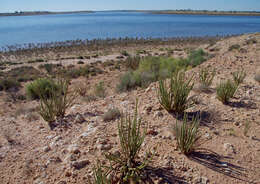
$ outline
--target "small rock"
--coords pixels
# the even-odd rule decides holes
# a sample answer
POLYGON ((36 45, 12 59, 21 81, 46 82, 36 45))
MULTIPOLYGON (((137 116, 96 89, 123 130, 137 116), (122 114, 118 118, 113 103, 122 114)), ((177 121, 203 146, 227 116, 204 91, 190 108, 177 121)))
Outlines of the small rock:
POLYGON ((69 145, 67 149, 69 153, 76 153, 74 154, 80 153, 80 152, 79 148, 77 144, 71 144, 73 145, 69 145))
POLYGON ((67 184, 67 182, 65 181, 60 181, 56 184, 67 184))
POLYGON ((225 151, 227 151, 229 153, 235 153, 235 150, 233 145, 229 143, 224 143, 224 147, 225 151))
POLYGON ((52 149, 48 146, 44 146, 46 147, 43 147, 43 151, 46 152, 48 152, 52 149))
POLYGON ((240 126, 240 123, 239 122, 235 122, 234 125, 236 126, 240 126))
POLYGON ((157 111, 154 113, 154 117, 163 117, 163 113, 161 111, 157 111))
POLYGON ((76 161, 71 164, 71 167, 75 168, 75 169, 79 170, 85 167, 90 164, 90 161, 88 160, 83 160, 81 161, 76 161))
POLYGON ((164 128, 161 132, 161 134, 160 134, 163 139, 174 139, 174 137, 172 131, 171 132, 169 128, 164 128))
POLYGON ((205 136, 205 138, 210 139, 212 139, 212 136, 208 133, 206 133, 205 136))
POLYGON ((209 181, 208 178, 204 177, 197 177, 194 179, 194 183, 199 184, 208 184, 209 181))
POLYGON ((46 165, 49 165, 51 163, 56 163, 54 164, 59 163, 60 163, 63 161, 58 157, 52 157, 47 161, 46 165))
POLYGON ((77 123, 81 124, 86 121, 84 117, 80 114, 77 114, 75 118, 74 123, 77 123))
POLYGON ((99 144, 96 146, 98 150, 104 151, 108 151, 108 150, 112 149, 112 146, 109 144, 99 144))

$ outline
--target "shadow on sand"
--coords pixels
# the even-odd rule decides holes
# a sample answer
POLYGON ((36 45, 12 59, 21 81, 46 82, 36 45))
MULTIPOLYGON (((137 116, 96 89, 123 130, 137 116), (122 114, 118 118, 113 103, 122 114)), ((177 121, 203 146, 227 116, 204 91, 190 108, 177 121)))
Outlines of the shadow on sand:
POLYGON ((193 152, 189 157, 189 159, 194 161, 202 165, 219 173, 221 173, 225 175, 239 180, 245 182, 249 182, 246 178, 246 171, 248 171, 244 168, 222 160, 232 159, 231 157, 227 157, 221 156, 218 154, 212 151, 205 149, 200 149, 198 150, 193 152))
POLYGON ((152 178, 157 178, 156 184, 177 184, 175 183, 182 184, 188 184, 188 182, 187 182, 182 178, 174 175, 173 170, 173 168, 171 167, 156 168, 154 167, 148 166, 145 168, 145 172, 146 178, 144 182, 144 183, 149 184, 155 184, 152 178))

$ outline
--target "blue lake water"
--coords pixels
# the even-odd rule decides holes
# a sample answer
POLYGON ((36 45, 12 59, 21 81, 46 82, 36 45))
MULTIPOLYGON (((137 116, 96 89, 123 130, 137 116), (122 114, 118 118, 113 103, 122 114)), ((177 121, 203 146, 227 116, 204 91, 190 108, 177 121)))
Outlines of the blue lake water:
POLYGON ((150 37, 156 38, 165 37, 201 36, 207 36, 224 35, 260 32, 260 17, 254 16, 221 16, 199 15, 166 15, 130 12, 99 12, 95 13, 66 14, 52 15, 24 16, 0 17, 0 46, 30 43, 36 43, 62 41, 80 39, 92 39, 99 38, 103 39, 108 38, 131 37, 141 37, 145 38, 150 37))

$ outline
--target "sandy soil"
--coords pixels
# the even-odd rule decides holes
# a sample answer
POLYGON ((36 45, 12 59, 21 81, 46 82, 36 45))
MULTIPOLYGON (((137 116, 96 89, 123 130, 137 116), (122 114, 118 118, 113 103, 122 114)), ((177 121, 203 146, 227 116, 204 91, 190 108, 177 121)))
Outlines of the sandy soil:
MULTIPOLYGON (((119 148, 119 141, 117 135, 117 120, 109 122, 103 122, 102 115, 111 107, 116 107, 125 112, 133 112, 135 105, 135 99, 139 98, 139 113, 149 125, 148 132, 141 155, 142 157, 146 149, 156 149, 156 153, 152 161, 149 165, 152 179, 154 183, 201 183, 224 184, 236 183, 240 184, 249 183, 260 183, 260 84, 254 80, 254 76, 260 69, 260 34, 251 34, 221 40, 212 46, 206 45, 201 45, 207 52, 215 56, 198 67, 186 72, 195 75, 195 81, 197 81, 199 69, 203 67, 215 68, 217 74, 214 80, 211 93, 204 93, 193 90, 191 95, 196 95, 197 104, 186 111, 190 113, 200 112, 202 116, 200 126, 201 144, 190 157, 186 157, 178 151, 175 138, 171 129, 177 120, 161 107, 158 101, 156 91, 157 83, 153 83, 147 88, 119 94, 114 92, 116 85, 124 69, 111 71, 86 79, 82 77, 72 81, 72 86, 86 84, 90 90, 98 81, 104 81, 107 92, 107 96, 103 99, 89 102, 78 96, 76 103, 68 110, 65 120, 69 127, 60 127, 50 130, 47 124, 37 113, 38 101, 8 102, 8 94, 2 91, 0 95, 0 183, 13 184, 53 184, 88 183, 88 179, 92 174, 92 168, 97 159, 104 160, 103 152, 116 152, 119 148), (231 73, 241 69, 245 71, 247 76, 229 105, 224 105, 216 99, 215 86, 223 79, 232 78, 231 73), (229 51, 229 46, 238 44, 244 49, 229 51), (258 42, 253 44, 246 44, 246 39, 255 38, 258 42), (247 135, 244 135, 246 121, 250 126, 247 135)), ((83 60, 85 63, 115 59, 120 54, 113 54, 90 60, 83 60)), ((185 52, 173 52, 175 57, 185 56, 185 52)), ((79 60, 62 60, 64 64, 72 64, 79 60)), ((152 53, 159 52, 157 48, 153 48, 152 53)), ((52 63, 57 61, 48 61, 52 63)))

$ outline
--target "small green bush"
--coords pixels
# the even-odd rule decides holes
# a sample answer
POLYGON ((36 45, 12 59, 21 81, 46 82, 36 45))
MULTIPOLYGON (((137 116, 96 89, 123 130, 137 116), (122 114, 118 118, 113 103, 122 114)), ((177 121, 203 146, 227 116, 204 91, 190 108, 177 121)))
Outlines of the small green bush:
POLYGON ((92 183, 89 179, 89 183, 98 184, 112 184, 111 179, 108 179, 108 175, 107 171, 103 171, 105 170, 102 166, 100 162, 99 161, 93 169, 93 181, 92 183))
POLYGON ((229 102, 230 98, 232 98, 234 95, 238 87, 238 85, 230 80, 225 81, 227 82, 222 82, 218 85, 216 91, 217 89, 217 99, 221 101, 222 103, 227 104, 229 102))
POLYGON ((49 63, 41 65, 38 67, 41 69, 42 68, 46 70, 47 72, 47 73, 51 74, 49 73, 52 73, 57 66, 56 64, 52 64, 49 63))
POLYGON ((189 66, 190 64, 193 67, 195 67, 201 64, 206 61, 205 55, 206 56, 207 54, 202 50, 204 49, 200 49, 192 51, 191 52, 188 57, 189 66))
POLYGON ((2 90, 6 91, 11 90, 11 89, 16 91, 17 90, 21 87, 20 83, 17 81, 13 79, 10 79, 6 78, 8 79, 0 79, 0 91, 4 91, 2 90))
POLYGON ((129 56, 130 54, 125 50, 120 53, 124 56, 129 56))
POLYGON ((58 88, 58 87, 52 79, 44 78, 40 78, 36 80, 35 80, 27 85, 26 88, 26 94, 28 98, 32 100, 39 99, 40 99, 40 96, 43 96, 47 98, 51 96, 51 94, 55 89, 57 92, 58 88))
POLYGON ((129 58, 128 56, 125 62, 126 69, 127 68, 133 70, 139 69, 138 68, 139 64, 141 60, 141 58, 137 56, 133 57, 129 56, 129 58))
POLYGON ((208 89, 212 84, 212 82, 216 74, 215 70, 211 72, 207 69, 202 69, 201 71, 200 69, 199 76, 200 84, 201 84, 203 88, 208 89))
POLYGON ((198 134, 199 122, 200 122, 198 118, 193 118, 191 123, 192 124, 188 125, 187 115, 185 113, 184 117, 183 122, 180 126, 178 123, 178 120, 176 120, 176 124, 174 128, 174 133, 176 137, 177 143, 177 145, 181 152, 186 155, 190 154, 194 150, 197 145, 199 139, 198 134))
POLYGON ((113 179, 118 178, 120 183, 130 183, 132 182, 137 183, 143 175, 143 170, 147 165, 150 160, 149 155, 150 154, 146 154, 146 157, 142 163, 137 161, 138 157, 138 153, 139 153, 142 147, 147 131, 147 125, 142 129, 142 120, 138 116, 137 105, 137 101, 134 115, 133 119, 130 115, 123 116, 118 124, 118 131, 120 143, 120 151, 118 154, 114 154, 110 153, 105 155, 107 160, 109 160, 111 164, 109 168, 110 175, 113 179))
POLYGON ((247 40, 246 39, 246 43, 247 45, 252 44, 256 44, 257 42, 258 41, 254 38, 251 38, 247 40))
POLYGON ((116 88, 118 92, 123 92, 128 91, 135 88, 136 87, 136 83, 132 72, 128 72, 124 74, 120 77, 120 79, 119 83, 116 88))
POLYGON ((97 97, 104 98, 106 95, 106 91, 104 86, 104 82, 102 81, 103 82, 99 82, 97 85, 96 83, 95 90, 94 92, 97 97))
POLYGON ((84 64, 84 62, 82 61, 78 61, 77 64, 84 64))
POLYGON ((189 106, 189 100, 188 98, 189 94, 193 88, 194 84, 192 81, 193 77, 187 80, 185 78, 185 72, 183 71, 178 71, 173 74, 173 75, 170 80, 170 82, 167 86, 167 82, 165 80, 161 80, 159 83, 158 92, 158 98, 161 105, 169 112, 173 112, 179 114, 183 114, 183 113, 189 106))
POLYGON ((231 45, 228 50, 230 51, 237 50, 241 47, 240 46, 239 44, 233 44, 235 45, 231 45))
POLYGON ((237 71, 233 73, 232 72, 234 82, 238 85, 241 85, 239 84, 243 83, 244 80, 246 76, 246 73, 243 71, 237 71))
POLYGON ((49 96, 43 95, 39 90, 37 94, 40 96, 40 108, 39 113, 42 117, 44 120, 48 122, 51 129, 53 129, 54 124, 52 123, 58 118, 63 118, 65 114, 67 108, 71 106, 73 103, 75 99, 76 95, 74 94, 70 95, 69 92, 69 84, 67 80, 63 79, 59 79, 56 81, 54 86, 58 86, 58 88, 57 89, 51 88, 51 90, 49 96))
POLYGON ((118 108, 112 108, 108 109, 108 110, 103 116, 103 120, 106 121, 111 121, 116 119, 120 117, 121 115, 121 113, 118 108))

